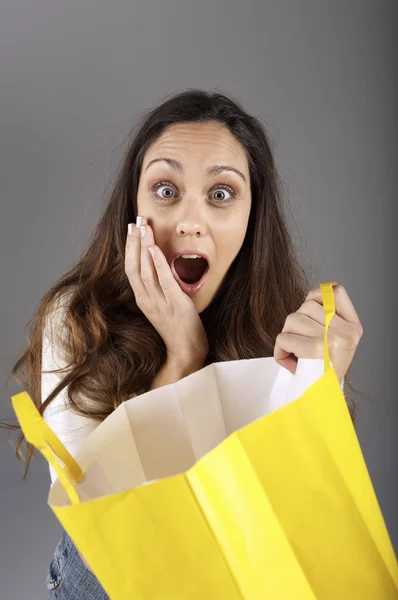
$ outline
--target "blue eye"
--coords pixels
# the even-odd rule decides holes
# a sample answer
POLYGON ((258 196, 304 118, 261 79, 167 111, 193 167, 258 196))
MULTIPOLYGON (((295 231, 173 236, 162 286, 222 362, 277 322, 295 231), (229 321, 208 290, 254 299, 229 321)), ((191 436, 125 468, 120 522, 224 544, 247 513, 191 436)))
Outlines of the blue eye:
POLYGON ((151 190, 155 192, 155 197, 161 199, 168 200, 174 197, 173 196, 174 189, 169 183, 163 182, 158 182, 151 187, 151 190))
POLYGON ((214 194, 214 199, 218 202, 226 203, 232 199, 236 194, 234 192, 231 188, 223 187, 219 187, 213 192, 214 194), (225 198, 225 193, 229 194, 229 197, 225 198))

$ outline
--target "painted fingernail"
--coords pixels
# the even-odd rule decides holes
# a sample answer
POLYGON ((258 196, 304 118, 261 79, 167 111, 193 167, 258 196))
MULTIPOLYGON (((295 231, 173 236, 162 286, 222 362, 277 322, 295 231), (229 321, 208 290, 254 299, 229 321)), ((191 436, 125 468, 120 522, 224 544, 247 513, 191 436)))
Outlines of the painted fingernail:
POLYGON ((141 236, 143 238, 145 237, 146 231, 146 227, 144 226, 140 226, 141 236))
POLYGON ((143 217, 139 216, 137 216, 136 219, 136 226, 137 228, 141 226, 142 225, 143 217))
POLYGON ((131 235, 133 232, 133 223, 129 223, 128 226, 128 235, 131 235))
POLYGON ((155 258, 155 248, 153 247, 148 247, 148 249, 153 259, 155 258))

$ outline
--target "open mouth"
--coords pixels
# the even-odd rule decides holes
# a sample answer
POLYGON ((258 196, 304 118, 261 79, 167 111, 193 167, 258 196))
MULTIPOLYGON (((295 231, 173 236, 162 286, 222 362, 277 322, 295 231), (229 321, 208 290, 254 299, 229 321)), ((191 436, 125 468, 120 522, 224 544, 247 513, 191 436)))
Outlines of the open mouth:
POLYGON ((199 290, 203 283, 209 267, 208 261, 204 257, 195 256, 185 257, 179 256, 173 261, 172 268, 173 273, 176 279, 183 291, 189 294, 193 293, 199 290))
POLYGON ((174 266, 177 273, 181 280, 185 283, 193 285, 201 279, 206 270, 208 266, 207 260, 201 257, 197 258, 186 258, 178 257, 174 262, 174 266))

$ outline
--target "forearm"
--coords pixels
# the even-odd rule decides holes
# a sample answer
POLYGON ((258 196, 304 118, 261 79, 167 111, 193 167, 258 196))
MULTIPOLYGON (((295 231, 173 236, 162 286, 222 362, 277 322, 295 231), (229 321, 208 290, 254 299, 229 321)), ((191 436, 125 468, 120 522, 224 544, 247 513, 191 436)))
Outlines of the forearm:
POLYGON ((201 369, 204 363, 204 359, 177 357, 172 358, 168 358, 165 363, 156 375, 151 385, 150 390, 151 390, 170 384, 175 383, 181 379, 201 369))

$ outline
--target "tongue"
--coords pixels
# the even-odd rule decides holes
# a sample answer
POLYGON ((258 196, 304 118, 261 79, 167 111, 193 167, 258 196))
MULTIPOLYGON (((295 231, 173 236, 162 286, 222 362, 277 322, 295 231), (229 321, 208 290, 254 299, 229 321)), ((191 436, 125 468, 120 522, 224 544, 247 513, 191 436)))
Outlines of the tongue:
POLYGON ((180 257, 176 259, 174 264, 176 272, 183 282, 193 284, 199 281, 204 273, 207 267, 207 262, 204 258, 190 259, 185 259, 180 257))

